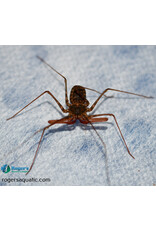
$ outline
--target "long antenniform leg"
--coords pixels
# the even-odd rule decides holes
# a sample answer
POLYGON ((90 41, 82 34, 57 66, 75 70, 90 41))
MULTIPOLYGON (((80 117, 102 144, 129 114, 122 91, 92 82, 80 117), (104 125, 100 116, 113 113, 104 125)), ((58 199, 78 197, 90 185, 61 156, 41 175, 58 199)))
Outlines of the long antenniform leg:
POLYGON ((46 91, 44 92, 36 98, 33 100, 19 111, 11 117, 6 120, 9 120, 13 118, 17 115, 27 107, 35 101, 40 97, 46 93, 48 93, 56 102, 62 111, 62 112, 67 113, 67 110, 65 109, 64 108, 60 103, 53 95, 50 91, 46 91))
POLYGON ((88 108, 87 112, 91 112, 94 108, 100 99, 106 92, 110 90, 110 91, 114 91, 124 93, 133 95, 141 97, 151 99, 149 98, 153 98, 153 97, 141 95, 142 94, 138 94, 125 91, 118 90, 116 89, 109 88, 105 89, 93 104, 90 108, 88 108))
POLYGON ((50 120, 49 123, 51 123, 51 124, 45 127, 41 130, 39 130, 36 132, 35 133, 35 134, 41 131, 42 131, 42 132, 39 143, 38 142, 38 146, 34 157, 31 165, 27 173, 26 172, 26 176, 31 170, 34 164, 38 151, 43 137, 45 130, 52 126, 53 125, 58 123, 62 123, 62 124, 70 122, 70 118, 68 117, 66 117, 62 118, 58 120, 54 120, 54 121, 52 124, 50 120))
MULTIPOLYGON (((84 116, 84 118, 85 118, 83 122, 81 119, 81 123, 87 124, 85 123, 90 123, 92 127, 95 131, 98 136, 103 144, 106 150, 106 146, 104 142, 99 134, 93 125, 92 122, 100 122, 96 120, 98 119, 94 119, 93 117, 93 119, 87 116, 84 116)), ((103 122, 108 120, 108 118, 103 118, 102 117, 101 122, 103 121, 103 122)))
POLYGON ((42 58, 38 56, 37 57, 37 58, 49 67, 63 78, 64 78, 65 84, 65 101, 67 106, 71 105, 69 103, 67 92, 67 79, 60 73, 56 70, 50 65, 42 58))
MULTIPOLYGON (((117 120, 114 114, 98 114, 96 115, 92 115, 87 118, 91 121, 95 121, 93 120, 97 118, 94 117, 101 116, 112 116, 114 119, 116 124, 121 136, 123 141, 130 156, 134 159, 135 159, 133 155, 131 154, 129 149, 124 138, 120 128, 118 124, 117 120)), ((98 122, 97 120, 96 122, 98 122)), ((100 123, 100 120, 99 121, 100 123)))
MULTIPOLYGON (((98 91, 87 87, 83 87, 86 89, 97 93, 101 95, 101 92, 98 91)), ((115 96, 110 96, 102 95, 106 98, 113 98, 115 96)))
POLYGON ((91 118, 87 116, 84 116, 84 118, 82 117, 81 123, 88 124, 86 123, 90 123, 93 129, 96 133, 103 145, 105 150, 105 155, 106 163, 105 161, 106 167, 106 172, 108 185, 110 185, 110 179, 108 167, 108 161, 107 150, 106 145, 98 132, 92 123, 99 122, 105 122, 109 119, 107 118, 91 118))

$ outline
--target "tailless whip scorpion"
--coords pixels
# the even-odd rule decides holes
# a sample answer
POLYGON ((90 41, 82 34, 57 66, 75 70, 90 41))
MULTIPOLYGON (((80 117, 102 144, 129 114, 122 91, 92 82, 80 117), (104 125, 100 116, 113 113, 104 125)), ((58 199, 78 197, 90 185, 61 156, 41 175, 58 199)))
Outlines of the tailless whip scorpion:
POLYGON ((56 120, 50 120, 48 121, 49 125, 45 126, 44 128, 37 131, 36 133, 42 131, 42 132, 38 145, 36 152, 31 165, 26 175, 30 172, 34 164, 40 145, 44 134, 46 130, 55 124, 69 124, 67 125, 74 124, 78 119, 81 123, 86 124, 90 124, 93 128, 103 144, 105 146, 103 141, 99 134, 95 128, 92 123, 100 122, 104 122, 108 121, 108 117, 112 117, 114 120, 122 139, 129 155, 134 159, 135 159, 133 155, 131 154, 124 137, 122 133, 116 118, 114 114, 109 113, 103 114, 89 115, 86 113, 93 111, 93 110, 101 98, 103 96, 108 97, 105 95, 107 91, 114 91, 122 93, 129 94, 145 98, 154 98, 138 94, 120 90, 116 89, 108 88, 104 90, 90 107, 87 106, 89 106, 89 102, 86 97, 86 89, 89 90, 96 91, 94 92, 100 93, 98 91, 85 87, 77 85, 73 86, 70 93, 70 103, 69 101, 67 91, 67 79, 60 73, 51 66, 43 59, 41 57, 37 56, 38 59, 48 66, 59 75, 64 79, 65 85, 65 104, 66 102, 67 109, 64 108, 56 98, 50 91, 45 91, 33 100, 19 111, 11 117, 6 120, 9 120, 13 118, 31 104, 39 98, 45 94, 49 94, 55 101, 58 105, 62 111, 63 113, 67 113, 68 115, 60 119, 56 120))

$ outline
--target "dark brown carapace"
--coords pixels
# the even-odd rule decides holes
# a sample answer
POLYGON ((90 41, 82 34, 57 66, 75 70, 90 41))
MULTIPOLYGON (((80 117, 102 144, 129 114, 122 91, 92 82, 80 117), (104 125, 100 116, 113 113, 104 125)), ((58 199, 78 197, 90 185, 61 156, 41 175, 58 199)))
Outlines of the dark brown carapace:
POLYGON ((105 148, 105 145, 101 137, 97 131, 96 130, 92 123, 101 122, 105 122, 109 119, 106 117, 112 117, 114 120, 116 124, 123 141, 128 152, 131 157, 135 159, 131 153, 130 152, 122 133, 120 129, 116 118, 114 114, 104 114, 88 115, 87 113, 92 111, 102 96, 108 97, 104 94, 108 91, 113 91, 134 95, 139 96, 145 98, 153 98, 151 97, 150 97, 134 93, 108 88, 106 89, 101 93, 93 89, 76 85, 72 88, 70 95, 70 103, 68 99, 67 88, 67 81, 65 77, 57 71, 51 66, 42 59, 41 57, 37 56, 38 60, 39 59, 53 70, 63 78, 64 78, 65 84, 65 100, 67 108, 66 110, 50 91, 46 91, 33 100, 23 108, 11 117, 6 120, 9 120, 13 118, 23 110, 43 95, 47 93, 53 98, 58 105, 62 111, 64 113, 68 113, 68 115, 63 118, 56 120, 50 120, 48 121, 49 125, 40 130, 39 129, 36 133, 42 131, 41 137, 34 157, 31 165, 28 172, 25 174, 28 174, 31 170, 33 166, 42 140, 45 130, 55 124, 74 124, 78 119, 81 123, 86 124, 90 124, 93 128, 104 146, 105 148), (94 91, 100 94, 99 96, 92 105, 91 107, 87 107, 89 106, 89 102, 86 97, 86 89, 94 91))
POLYGON ((89 102, 86 98, 86 91, 84 87, 77 85, 73 87, 70 94, 70 103, 68 111, 69 111, 69 115, 70 115, 76 118, 77 119, 81 119, 81 118, 84 114, 86 117, 87 108, 89 104, 89 102))

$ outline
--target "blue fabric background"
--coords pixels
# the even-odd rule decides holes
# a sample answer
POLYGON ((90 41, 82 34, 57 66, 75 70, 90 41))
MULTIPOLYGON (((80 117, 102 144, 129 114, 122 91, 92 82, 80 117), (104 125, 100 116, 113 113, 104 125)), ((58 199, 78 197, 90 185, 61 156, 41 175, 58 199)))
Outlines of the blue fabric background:
MULTIPOLYGON (((66 77, 68 82, 68 95, 73 86, 77 84, 95 89, 101 92, 108 87, 133 92, 150 96, 156 96, 156 46, 0 46, 0 163, 0 167, 5 164, 23 167, 30 166, 36 150, 41 133, 39 133, 31 138, 34 132, 46 126, 49 119, 60 119, 63 115, 56 103, 49 95, 45 95, 35 102, 18 116, 12 120, 6 121, 6 118, 11 116, 44 91, 49 89, 63 105, 65 105, 64 94, 64 81, 56 73, 49 69, 35 57, 39 55, 66 77)), ((104 148, 96 134, 89 125, 86 126, 79 123, 70 126, 64 125, 56 125, 47 130, 43 140, 34 166, 31 172, 26 177, 24 173, 10 173, 5 174, 0 170, 0 185, 151 185, 156 184, 156 110, 156 99, 144 99, 134 96, 112 92, 106 94, 116 96, 107 100, 102 98, 94 110, 94 114, 107 113, 114 113, 116 117, 131 152, 136 157, 135 161, 130 157, 122 141, 115 124, 112 118, 109 118, 109 122, 96 124, 95 126, 105 143, 107 148, 107 156, 106 158, 104 148), (25 183, 21 182, 11 183, 6 183, 1 181, 2 178, 50 178, 51 182, 25 183)), ((93 103, 98 96, 95 92, 87 91, 87 96, 91 104, 93 103)))

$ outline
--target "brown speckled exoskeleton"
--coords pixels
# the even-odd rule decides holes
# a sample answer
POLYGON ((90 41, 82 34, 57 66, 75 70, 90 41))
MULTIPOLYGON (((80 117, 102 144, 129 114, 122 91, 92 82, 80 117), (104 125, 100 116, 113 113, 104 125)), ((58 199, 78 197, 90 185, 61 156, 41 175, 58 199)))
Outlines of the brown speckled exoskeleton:
POLYGON ((153 98, 151 97, 150 97, 134 93, 119 90, 110 88, 105 89, 95 101, 90 108, 89 106, 89 102, 86 97, 86 89, 94 91, 100 93, 97 91, 89 88, 76 85, 72 88, 70 95, 70 101, 69 103, 67 92, 67 81, 65 77, 57 71, 51 66, 42 59, 41 57, 37 56, 38 60, 39 59, 53 70, 63 78, 65 82, 65 98, 66 106, 69 108, 65 109, 50 91, 46 91, 33 100, 23 108, 14 115, 6 120, 9 120, 13 118, 32 103, 38 99, 38 98, 47 93, 48 94, 54 99, 62 111, 64 113, 68 113, 68 115, 63 118, 56 120, 50 120, 48 121, 49 125, 40 130, 39 130, 35 133, 42 131, 41 137, 34 157, 31 165, 28 172, 25 174, 28 174, 31 170, 33 166, 42 140, 45 130, 51 127, 52 125, 57 124, 74 124, 78 119, 81 123, 86 124, 90 123, 93 128, 103 144, 104 146, 104 143, 98 132, 97 132, 92 123, 100 122, 104 122, 108 121, 107 115, 109 117, 113 117, 126 148, 130 156, 135 159, 133 155, 130 152, 119 126, 116 118, 114 114, 104 114, 88 115, 87 113, 92 111, 102 96, 108 97, 104 94, 108 91, 114 91, 129 94, 138 96, 146 98, 153 98))

